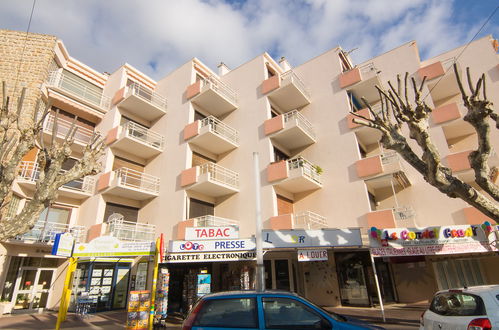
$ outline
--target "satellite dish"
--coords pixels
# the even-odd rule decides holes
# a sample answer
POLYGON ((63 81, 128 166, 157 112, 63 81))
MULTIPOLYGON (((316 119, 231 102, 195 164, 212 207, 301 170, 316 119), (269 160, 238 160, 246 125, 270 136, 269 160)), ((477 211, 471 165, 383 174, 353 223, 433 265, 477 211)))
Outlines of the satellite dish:
POLYGON ((124 216, 122 214, 118 213, 113 213, 107 218, 107 222, 116 221, 122 221, 124 220, 124 216))

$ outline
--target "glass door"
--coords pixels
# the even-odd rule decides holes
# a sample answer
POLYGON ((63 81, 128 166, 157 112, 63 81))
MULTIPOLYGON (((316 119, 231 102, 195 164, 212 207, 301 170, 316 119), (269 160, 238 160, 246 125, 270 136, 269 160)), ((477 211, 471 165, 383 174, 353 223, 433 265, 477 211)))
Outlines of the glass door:
POLYGON ((295 292, 297 289, 295 281, 296 281, 295 277, 296 275, 294 270, 292 261, 288 259, 273 259, 271 260, 264 260, 265 274, 266 289, 273 289, 290 291, 295 292))
POLYGON ((115 282, 113 298, 113 309, 120 309, 126 307, 128 287, 128 282, 130 266, 126 265, 118 265, 117 268, 115 282))
POLYGON ((27 267, 23 267, 20 271, 16 283, 14 310, 28 310, 46 308, 49 296, 49 290, 53 280, 54 270, 52 269, 40 269, 27 267))

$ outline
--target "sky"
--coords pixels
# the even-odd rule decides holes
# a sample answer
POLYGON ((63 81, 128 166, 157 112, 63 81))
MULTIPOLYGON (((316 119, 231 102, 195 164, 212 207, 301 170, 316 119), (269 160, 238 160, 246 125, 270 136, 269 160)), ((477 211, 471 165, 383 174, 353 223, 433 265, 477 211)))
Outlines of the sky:
MULTIPOLYGON (((296 66, 338 45, 350 53, 354 63, 360 63, 409 41, 416 40, 422 60, 469 42, 499 4, 496 0, 226 0, 36 0, 29 32, 50 34, 62 39, 71 56, 101 72, 112 72, 126 62, 158 81, 177 67, 196 57, 216 72, 218 63, 223 62, 230 68, 235 68, 266 51, 275 59, 285 56, 292 66, 296 66)), ((26 31, 34 0, 0 0, 0 28, 26 31)), ((499 39, 499 9, 477 38, 490 34, 499 39)))

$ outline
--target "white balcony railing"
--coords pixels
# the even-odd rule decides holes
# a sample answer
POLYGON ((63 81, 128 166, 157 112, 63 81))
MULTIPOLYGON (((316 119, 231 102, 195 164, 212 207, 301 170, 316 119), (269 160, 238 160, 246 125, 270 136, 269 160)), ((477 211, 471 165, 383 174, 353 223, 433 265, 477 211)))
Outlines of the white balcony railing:
POLYGON ((400 159, 399 155, 395 152, 388 152, 380 155, 382 164, 384 166, 397 163, 400 163, 400 159))
POLYGON ((125 221, 122 219, 113 219, 108 222, 108 234, 119 239, 123 241, 154 241, 155 237, 155 225, 135 222, 125 221))
POLYGON ((308 161, 301 157, 298 157, 293 159, 287 160, 288 168, 290 170, 297 169, 301 169, 302 172, 304 176, 320 184, 322 184, 321 179, 321 175, 319 172, 318 166, 314 165, 308 161))
POLYGON ((212 162, 208 162, 199 166, 200 175, 208 173, 210 179, 219 183, 227 185, 237 189, 239 186, 239 178, 238 173, 225 168, 212 162))
POLYGON ((150 146, 158 149, 163 150, 164 144, 164 138, 162 135, 152 131, 149 129, 134 122, 128 121, 123 125, 123 129, 126 133, 126 137, 137 140, 150 146))
MULTIPOLYGON (((31 161, 22 161, 20 165, 20 171, 18 179, 25 181, 29 181, 35 183, 39 179, 40 171, 38 163, 31 161)), ((68 189, 85 193, 89 194, 93 192, 95 185, 95 178, 87 176, 86 177, 68 182, 61 187, 62 188, 68 189)), ((64 169, 59 172, 62 174, 66 172, 64 169)))
POLYGON ((238 142, 238 134, 237 130, 236 130, 222 122, 213 116, 209 116, 201 120, 200 124, 200 128, 207 126, 209 126, 210 130, 214 133, 221 136, 235 144, 239 143, 238 142))
MULTIPOLYGON (((94 134, 94 130, 75 123, 76 132, 74 136, 74 141, 82 144, 86 144, 90 143, 92 138, 94 134)), ((65 138, 71 128, 73 124, 72 122, 61 118, 57 118, 57 133, 56 133, 58 137, 65 138)), ((43 127, 44 131, 50 134, 52 134, 55 121, 56 117, 52 112, 45 120, 43 127)))
POLYGON ((358 68, 364 78, 365 75, 376 75, 378 71, 373 62, 369 62, 358 67, 358 68))
POLYGON ((310 93, 301 79, 291 70, 284 72, 280 77, 281 81, 282 81, 286 79, 290 79, 290 80, 306 97, 310 99, 310 93))
POLYGON ((219 79, 212 75, 212 76, 209 77, 202 80, 202 85, 201 87, 207 86, 222 95, 229 100, 234 104, 238 103, 237 102, 237 96, 236 92, 227 85, 219 80, 219 79))
POLYGON ((315 138, 315 135, 312 124, 297 110, 293 110, 284 114, 284 122, 286 123, 291 121, 295 121, 298 127, 302 128, 308 134, 313 138, 315 138))
POLYGON ((119 185, 136 189, 156 194, 159 194, 160 179, 157 177, 134 170, 124 167, 115 170, 116 177, 119 185))
POLYGON ((407 220, 415 217, 415 212, 413 208, 408 206, 403 206, 401 207, 397 207, 393 208, 393 212, 394 216, 395 219, 400 221, 401 220, 407 220))
POLYGON ((127 87, 125 98, 131 95, 136 96, 162 109, 166 110, 167 106, 167 101, 165 97, 137 83, 133 83, 127 87))
POLYGON ((68 232, 72 234, 76 241, 77 242, 83 242, 85 238, 85 234, 86 228, 83 226, 79 226, 67 224, 45 221, 38 221, 30 231, 24 234, 15 237, 16 240, 29 241, 49 243, 53 243, 55 239, 56 234, 60 233, 64 233, 68 232))
POLYGON ((204 215, 206 216, 202 216, 194 218, 193 219, 193 226, 196 227, 207 227, 214 226, 212 227, 227 226, 236 226, 238 225, 238 221, 233 220, 214 216, 212 215, 204 215))
POLYGON ((327 222, 326 218, 310 211, 304 211, 294 215, 294 229, 318 229, 327 228, 327 222))
POLYGON ((53 71, 49 73, 48 82, 49 85, 59 88, 72 94, 88 102, 93 105, 95 105, 107 110, 110 108, 110 97, 103 95, 103 93, 90 88, 76 79, 70 76, 58 71, 53 71))

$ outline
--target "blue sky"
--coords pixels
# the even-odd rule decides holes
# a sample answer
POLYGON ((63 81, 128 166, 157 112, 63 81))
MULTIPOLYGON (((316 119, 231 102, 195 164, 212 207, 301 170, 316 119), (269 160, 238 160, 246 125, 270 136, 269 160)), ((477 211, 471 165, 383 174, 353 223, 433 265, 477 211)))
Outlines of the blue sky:
MULTIPOLYGON (((101 72, 112 72, 126 62, 158 80, 172 70, 196 56, 213 69, 222 61, 233 69, 267 50, 275 59, 285 56, 292 65, 296 66, 340 44, 346 50, 357 48, 351 55, 355 62, 361 62, 411 40, 417 40, 422 59, 430 57, 468 42, 498 5, 498 0, 238 0, 85 0, 37 0, 30 31, 55 35, 61 38, 73 57, 101 72)), ((3 0, 0 13, 0 28, 26 30, 33 0, 3 0)), ((499 11, 485 27, 479 37, 490 34, 499 37, 499 11)))

